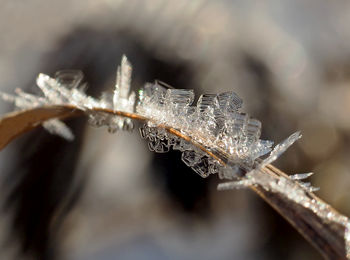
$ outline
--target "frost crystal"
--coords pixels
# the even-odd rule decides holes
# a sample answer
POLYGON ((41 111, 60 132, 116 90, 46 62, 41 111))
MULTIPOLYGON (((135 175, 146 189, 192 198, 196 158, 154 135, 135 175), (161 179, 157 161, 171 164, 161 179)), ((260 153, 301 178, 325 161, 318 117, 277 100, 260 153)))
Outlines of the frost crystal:
MULTIPOLYGON (((233 91, 216 94, 204 94, 200 96, 196 104, 192 104, 195 96, 193 90, 183 89, 175 89, 156 81, 152 83, 147 83, 138 93, 138 103, 136 107, 136 114, 151 119, 140 130, 142 137, 149 140, 149 149, 156 152, 163 153, 172 149, 181 151, 183 162, 203 177, 218 173, 221 179, 231 179, 240 178, 244 172, 246 173, 258 167, 263 167, 275 160, 295 141, 300 138, 300 133, 295 133, 282 143, 278 145, 271 151, 274 142, 260 139, 261 129, 261 122, 245 113, 241 112, 242 100, 233 91), (169 133, 158 125, 167 126, 181 132, 184 136, 188 136, 194 142, 201 145, 204 149, 219 156, 221 161, 217 160, 189 142, 169 133), (267 159, 261 160, 260 158, 268 153, 267 159)), ((132 66, 124 55, 117 70, 116 83, 113 95, 103 94, 98 100, 85 94, 86 84, 83 83, 83 75, 81 71, 68 70, 58 71, 53 79, 49 75, 39 74, 37 84, 45 96, 38 96, 26 93, 20 90, 16 90, 16 96, 1 94, 2 99, 15 103, 19 109, 27 109, 47 105, 72 105, 86 112, 89 116, 89 123, 96 127, 107 126, 110 133, 122 129, 131 129, 133 125, 131 119, 108 113, 101 112, 99 108, 119 112, 135 113, 135 104, 136 96, 134 92, 130 91, 132 66)), ((55 119, 44 122, 43 126, 53 134, 57 134, 69 140, 73 139, 73 135, 67 126, 61 121, 55 119)))
MULTIPOLYGON (((240 111, 242 104, 241 99, 233 92, 226 92, 218 94, 204 94, 200 96, 196 105, 192 105, 194 98, 193 90, 179 89, 168 89, 156 83, 147 83, 141 92, 139 101, 136 110, 138 114, 151 119, 147 126, 141 128, 142 136, 149 139, 150 143, 149 146, 152 151, 161 152, 167 151, 171 148, 181 150, 183 153, 182 158, 185 163, 192 168, 203 177, 206 177, 213 173, 219 173, 220 178, 227 178, 231 179, 239 176, 231 173, 237 173, 241 169, 248 172, 258 165, 257 159, 270 152, 273 142, 260 139, 261 129, 261 122, 240 111), (192 145, 184 144, 182 140, 177 140, 172 136, 166 135, 162 135, 162 140, 157 136, 156 129, 157 124, 163 124, 179 130, 185 135, 191 137, 195 142, 199 143, 211 151, 220 152, 228 156, 227 161, 231 164, 230 168, 214 160, 192 145), (156 133, 150 132, 146 127, 152 127, 156 133)), ((268 158, 269 163, 274 160, 295 141, 294 134, 288 141, 277 147, 274 151, 268 158)))
POLYGON ((313 175, 313 172, 309 172, 311 173, 304 173, 294 174, 289 177, 293 180, 302 180, 307 178, 313 175))
POLYGON ((300 132, 296 132, 290 136, 285 140, 282 143, 278 144, 270 154, 268 158, 267 158, 261 163, 261 167, 263 167, 273 162, 274 161, 283 153, 296 141, 301 138, 301 136, 300 132))
MULTIPOLYGON (((135 92, 131 92, 129 95, 131 81, 132 67, 128 60, 127 60, 126 56, 122 56, 121 66, 117 70, 116 84, 114 92, 113 101, 113 110, 127 112, 131 113, 134 111, 135 97, 135 92)), ((129 118, 124 118, 117 116, 115 116, 110 119, 109 124, 109 132, 114 132, 121 129, 125 128, 130 129, 133 127, 132 122, 129 118)))
POLYGON ((43 127, 52 134, 55 134, 60 136, 68 140, 73 140, 74 138, 74 136, 69 127, 68 127, 61 121, 57 119, 50 119, 52 120, 47 120, 47 121, 43 123, 43 127))

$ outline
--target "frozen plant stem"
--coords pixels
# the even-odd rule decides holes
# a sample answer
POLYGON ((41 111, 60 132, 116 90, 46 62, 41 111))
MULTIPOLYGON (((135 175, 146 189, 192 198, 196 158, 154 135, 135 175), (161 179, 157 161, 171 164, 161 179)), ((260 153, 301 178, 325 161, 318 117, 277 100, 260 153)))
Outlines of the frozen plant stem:
POLYGON ((296 190, 300 189, 306 195, 298 201, 272 189, 268 191, 264 186, 256 185, 249 187, 254 191, 286 219, 307 240, 327 259, 347 259, 347 247, 348 241, 346 241, 348 234, 348 219, 335 210, 312 193, 304 189, 298 183, 292 182, 288 176, 271 165, 269 165, 260 170, 264 174, 276 179, 277 182, 283 180, 291 182, 296 190))
MULTIPOLYGON (((257 170, 262 176, 259 178, 265 181, 261 182, 257 182, 245 185, 256 193, 278 212, 312 244, 326 259, 346 259, 347 250, 345 237, 348 225, 348 219, 312 193, 307 190, 289 176, 270 164, 257 170), (284 193, 285 185, 278 184, 282 182, 289 182, 293 187, 294 191, 299 191, 300 196, 287 196, 284 193), (275 183, 275 188, 267 186, 275 183)), ((219 156, 214 154, 188 136, 173 128, 165 125, 158 125, 157 128, 162 128, 168 132, 184 140, 189 142, 225 165, 225 163, 219 156)), ((134 114, 127 113, 119 111, 107 111, 120 116, 125 116, 134 119, 144 121, 150 121, 150 119, 134 114)), ((218 189, 225 189, 224 184, 221 184, 218 189)), ((221 154, 222 158, 227 156, 221 154)), ((98 108, 98 111, 104 111, 98 108)))
POLYGON ((287 175, 271 165, 288 147, 301 137, 299 132, 294 133, 284 141, 272 148, 273 142, 260 139, 261 125, 259 121, 240 111, 242 100, 233 92, 201 95, 196 106, 191 105, 194 99, 194 90, 166 88, 156 83, 148 83, 138 93, 138 101, 135 112, 136 94, 130 90, 131 74, 131 65, 124 56, 121 65, 117 71, 117 81, 113 97, 105 95, 98 99, 85 95, 81 72, 71 71, 57 72, 55 79, 41 73, 36 82, 45 96, 37 96, 18 90, 16 96, 0 93, 2 99, 15 103, 22 111, 9 114, 0 120, 0 149, 17 136, 41 124, 50 132, 70 140, 74 137, 69 129, 60 119, 85 114, 89 116, 89 122, 95 126, 107 126, 109 132, 133 128, 133 121, 140 121, 144 123, 140 130, 141 137, 149 140, 148 145, 151 151, 166 153, 170 148, 181 151, 183 162, 204 178, 217 173, 220 179, 229 180, 218 185, 218 189, 250 188, 260 196, 285 218, 312 244, 328 259, 345 259, 350 256, 350 239, 349 220, 313 194, 317 188, 301 181, 313 173, 287 175))
MULTIPOLYGON (((306 190, 291 178, 287 175, 271 165, 266 166, 257 170, 263 176, 262 180, 267 180, 271 183, 290 182, 294 189, 304 194, 299 198, 304 198, 303 202, 290 198, 283 192, 278 192, 276 187, 270 187, 265 183, 249 183, 249 181, 239 186, 237 182, 231 184, 227 183, 219 185, 219 189, 225 189, 232 188, 247 187, 251 189, 269 204, 278 212, 308 240, 326 259, 346 259, 346 240, 344 239, 347 226, 347 218, 339 213, 312 193, 306 190)), ((41 116, 41 118, 46 119, 53 116, 62 118, 66 118, 84 115, 84 112, 73 106, 62 106, 60 107, 44 107, 47 116, 41 116), (51 110, 56 111, 55 115, 50 113, 51 110)), ((193 144, 209 155, 220 160, 222 160, 204 147, 179 131, 165 125, 158 125, 157 127, 193 144)), ((110 109, 105 109, 97 108, 90 111, 104 113, 128 118, 142 122, 146 122, 150 120, 137 114, 120 111, 114 111, 110 109)), ((8 127, 2 123, 6 122, 28 112, 29 111, 20 111, 13 115, 5 116, 0 122, 0 126, 4 125, 7 129, 8 127)), ((1 144, 0 149, 4 148, 6 144, 1 144)), ((279 189, 283 190, 285 188, 282 184, 279 189)), ((25 127, 31 124, 38 125, 32 122, 25 127)), ((25 120, 21 119, 21 122, 25 120)), ((0 132, 3 132, 1 128, 0 132)))

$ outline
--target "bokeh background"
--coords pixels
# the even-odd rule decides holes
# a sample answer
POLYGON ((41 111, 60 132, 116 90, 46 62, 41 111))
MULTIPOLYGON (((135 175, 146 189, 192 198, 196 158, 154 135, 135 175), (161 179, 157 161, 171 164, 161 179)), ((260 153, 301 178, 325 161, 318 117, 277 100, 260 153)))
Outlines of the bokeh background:
MULTIPOLYGON (((280 158, 275 164, 287 173, 316 172, 310 182, 322 188, 316 193, 344 214, 350 216, 350 162, 349 158, 350 128, 350 2, 345 0, 323 1, 285 0, 281 1, 223 0, 156 0, 142 1, 138 0, 8 1, 1 0, 0 13, 0 90, 12 93, 18 87, 36 93, 35 78, 39 72, 51 74, 60 69, 79 69, 83 71, 89 84, 88 94, 99 96, 102 91, 113 89, 116 69, 122 54, 126 54, 134 66, 132 85, 136 91, 144 82, 158 79, 178 88, 194 88, 197 94, 234 90, 243 98, 245 111, 263 122, 263 138, 278 142, 296 130, 302 130, 303 138, 280 158)), ((102 259, 321 259, 320 255, 285 221, 258 197, 249 190, 217 192, 217 176, 203 180, 181 162, 179 153, 155 154, 148 151, 145 141, 139 138, 138 132, 110 134, 104 129, 88 127, 84 118, 68 121, 77 138, 72 143, 50 135, 40 128, 18 139, 0 153, 1 203, 0 234, 1 242, 0 259, 67 259, 71 260, 102 259)), ((1 114, 11 111, 13 106, 0 101, 1 114)))

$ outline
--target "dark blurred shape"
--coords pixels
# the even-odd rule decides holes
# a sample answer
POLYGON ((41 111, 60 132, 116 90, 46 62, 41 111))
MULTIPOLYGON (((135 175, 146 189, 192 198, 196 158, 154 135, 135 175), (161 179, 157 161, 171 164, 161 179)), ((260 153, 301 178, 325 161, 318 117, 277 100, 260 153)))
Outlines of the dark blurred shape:
MULTIPOLYGON (((81 144, 83 138, 77 136, 74 143, 70 143, 57 136, 52 136, 41 128, 36 130, 25 138, 19 146, 16 163, 16 167, 9 173, 8 182, 14 182, 8 192, 8 196, 6 202, 6 208, 12 210, 12 228, 20 243, 22 252, 34 256, 35 259, 54 259, 56 254, 55 250, 55 235, 60 223, 75 201, 81 192, 83 187, 83 180, 79 180, 79 183, 75 183, 76 179, 74 174, 81 144)), ((84 125, 82 119, 72 121, 68 124, 74 132, 82 132, 84 125)))
POLYGON ((207 217, 210 210, 209 205, 208 188, 210 179, 204 179, 199 176, 183 163, 180 158, 181 154, 175 151, 171 151, 165 154, 156 154, 153 161, 154 167, 153 178, 157 183, 161 183, 162 187, 178 208, 183 211, 201 218, 207 217))

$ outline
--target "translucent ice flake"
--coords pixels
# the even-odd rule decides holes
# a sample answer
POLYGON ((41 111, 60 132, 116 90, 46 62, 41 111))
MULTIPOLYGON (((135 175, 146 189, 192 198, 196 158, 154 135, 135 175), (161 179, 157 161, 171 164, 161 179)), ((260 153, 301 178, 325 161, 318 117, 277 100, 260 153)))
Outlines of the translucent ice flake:
MULTIPOLYGON (((128 112, 130 113, 134 112, 134 108, 136 96, 134 92, 129 93, 130 91, 131 76, 132 72, 132 66, 124 55, 122 58, 121 66, 117 70, 116 84, 114 92, 113 101, 113 110, 118 111, 128 112)), ((130 119, 126 119, 118 116, 114 116, 110 121, 109 127, 109 131, 113 133, 118 130, 127 128, 132 130, 133 126, 131 122, 130 119)))
POLYGON ((150 127, 146 124, 140 128, 140 134, 142 138, 147 139, 149 140, 148 145, 148 146, 151 152, 152 151, 159 153, 164 153, 169 151, 171 146, 171 145, 168 141, 168 136, 164 129, 160 129, 156 127, 150 127))
POLYGON ((217 161, 210 157, 208 155, 197 149, 193 150, 187 150, 183 151, 181 159, 186 165, 190 167, 197 173, 202 177, 205 178, 209 176, 210 174, 214 174, 218 173, 221 166, 217 161))
MULTIPOLYGON (((125 55, 122 56, 121 66, 117 68, 116 85, 116 89, 119 93, 118 97, 122 99, 127 99, 129 95, 130 89, 132 71, 132 67, 125 55)), ((118 103, 118 99, 117 98, 116 103, 118 103)))
POLYGON ((315 192, 320 190, 320 187, 316 187, 312 186, 307 188, 309 189, 308 190, 311 192, 315 192))
POLYGON ((156 83, 146 83, 143 89, 139 93, 139 100, 138 104, 136 108, 136 112, 143 116, 144 116, 160 123, 167 121, 167 114, 164 103, 165 103, 166 88, 156 83))
POLYGON ((156 82, 157 83, 151 84, 153 83, 146 83, 145 87, 144 88, 144 95, 150 100, 148 100, 150 104, 152 104, 157 107, 161 107, 165 102, 165 97, 167 89, 156 82))
POLYGON ((186 116, 187 110, 188 108, 192 103, 194 99, 194 92, 193 90, 181 89, 168 89, 165 96, 165 104, 166 108, 171 114, 179 116, 182 115, 182 116, 186 116))
POLYGON ((304 173, 294 174, 289 176, 290 179, 295 181, 297 182, 303 187, 310 192, 314 192, 319 190, 321 188, 312 186, 310 182, 303 182, 301 181, 313 175, 313 172, 309 172, 311 173, 304 173))
POLYGON ((250 118, 247 123, 247 125, 245 129, 248 140, 250 143, 254 143, 258 141, 260 137, 261 133, 261 122, 258 120, 250 118))
POLYGON ((207 113, 210 109, 214 110, 218 109, 218 105, 219 105, 218 101, 217 96, 216 94, 202 94, 199 98, 197 104, 197 110, 198 112, 203 114, 207 113))
POLYGON ((43 98, 32 95, 24 92, 19 89, 16 89, 17 96, 4 93, 0 93, 0 97, 4 100, 8 102, 14 103, 17 108, 22 109, 28 109, 40 106, 47 104, 47 101, 43 98))
POLYGON ((281 143, 277 145, 276 146, 271 152, 269 156, 269 157, 262 161, 260 167, 263 167, 273 162, 274 161, 283 153, 296 141, 301 138, 301 135, 299 131, 290 136, 285 140, 281 143))
POLYGON ((209 158, 206 156, 204 156, 200 158, 200 159, 196 164, 191 167, 194 171, 202 177, 204 178, 208 177, 210 173, 209 168, 209 158))
POLYGON ((273 142, 268 140, 259 140, 258 142, 254 144, 254 145, 251 149, 251 158, 254 160, 269 153, 270 152, 272 148, 273 142))
POLYGON ((183 89, 168 89, 166 93, 166 94, 165 98, 168 105, 176 104, 177 105, 180 107, 183 107, 191 105, 194 99, 194 92, 193 90, 183 89))
POLYGON ((240 170, 239 166, 236 164, 229 164, 227 165, 219 168, 219 178, 222 179, 230 179, 228 180, 236 179, 240 170))
POLYGON ((15 104, 19 107, 26 108, 42 106, 47 104, 47 102, 44 98, 40 97, 30 94, 24 92, 20 89, 16 89, 15 92, 17 95, 15 104))
POLYGON ((218 100, 216 94, 204 94, 199 97, 196 107, 197 112, 196 117, 198 118, 197 122, 197 126, 201 132, 202 131, 204 135, 208 135, 217 136, 222 125, 222 118, 221 114, 219 110, 219 105, 218 100))
POLYGON ((241 179, 243 180, 228 182, 224 183, 220 183, 218 186, 218 190, 224 190, 239 189, 246 188, 252 185, 253 185, 253 181, 250 179, 241 179))
POLYGON ((57 71, 54 76, 58 84, 65 86, 67 88, 71 89, 80 87, 84 76, 82 72, 83 71, 77 70, 59 70, 61 71, 57 71))
POLYGON ((71 141, 74 140, 74 136, 72 132, 69 127, 65 126, 67 125, 61 121, 57 119, 50 119, 52 120, 48 120, 43 123, 42 126, 52 134, 58 135, 62 137, 67 140, 71 141))
POLYGON ((188 166, 191 167, 198 163, 199 163, 200 159, 201 159, 200 155, 193 150, 188 150, 190 151, 184 151, 181 156, 182 161, 188 166))
POLYGON ((308 172, 310 173, 304 173, 294 174, 289 177, 293 180, 302 180, 307 178, 313 175, 313 172, 308 172))
POLYGON ((89 117, 88 121, 91 126, 96 127, 101 127, 107 125, 108 125, 109 119, 110 116, 108 114, 95 112, 91 112, 90 114, 89 112, 89 117))
POLYGON ((153 139, 155 140, 150 140, 148 144, 150 151, 153 151, 159 153, 165 153, 169 151, 170 149, 170 148, 167 141, 161 140, 157 138, 153 139))
POLYGON ((220 109, 225 113, 230 113, 237 112, 239 108, 241 108, 243 102, 241 98, 239 98, 237 94, 233 92, 225 92, 217 95, 219 103, 220 109))
POLYGON ((233 114, 232 115, 231 120, 232 124, 228 126, 228 130, 232 135, 236 135, 239 136, 244 134, 244 132, 246 129, 249 119, 249 115, 245 113, 235 113, 233 114))
POLYGON ((37 84, 44 94, 48 104, 65 105, 73 105, 83 110, 87 109, 91 109, 93 107, 98 107, 99 105, 98 101, 95 99, 86 95, 82 89, 78 88, 81 82, 80 75, 81 72, 65 71, 59 71, 57 75, 58 78, 52 78, 47 75, 43 74, 39 74, 37 78, 37 84), (75 79, 73 73, 79 74, 75 79), (64 82, 68 83, 68 86, 62 84, 64 82))
POLYGON ((42 91, 45 96, 48 100, 50 102, 56 104, 64 104, 69 103, 70 95, 71 97, 71 92, 67 89, 63 87, 61 87, 57 81, 53 78, 52 78, 47 75, 43 74, 39 74, 37 78, 36 82, 38 86, 42 91))

